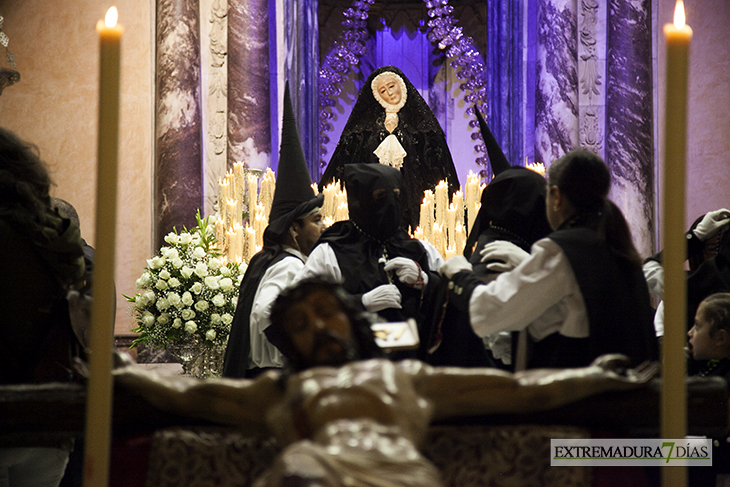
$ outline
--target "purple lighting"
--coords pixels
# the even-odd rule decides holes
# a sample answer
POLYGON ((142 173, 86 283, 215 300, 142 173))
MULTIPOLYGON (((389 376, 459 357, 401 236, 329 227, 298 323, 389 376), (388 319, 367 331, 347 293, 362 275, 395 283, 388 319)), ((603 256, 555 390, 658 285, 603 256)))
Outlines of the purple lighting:
MULTIPOLYGON (((332 125, 329 121, 334 115, 326 108, 336 106, 334 97, 338 96, 350 70, 357 66, 366 49, 364 41, 369 37, 366 27, 369 10, 375 0, 355 0, 344 13, 345 19, 342 23, 343 31, 322 63, 319 73, 319 123, 320 165, 325 166, 326 144, 330 141, 327 133, 333 129, 332 125)), ((487 113, 486 69, 472 38, 465 36, 452 15, 453 9, 446 0, 424 0, 428 9, 428 26, 427 39, 442 49, 451 61, 450 65, 456 70, 456 77, 461 80, 460 89, 466 92, 465 99, 471 106, 465 111, 469 114, 474 115, 473 104, 477 105, 483 114, 487 113)), ((477 164, 486 167, 489 163, 479 131, 472 134, 472 139, 479 142, 475 147, 476 152, 483 154, 476 158, 477 164)), ((473 119, 469 123, 472 128, 479 126, 477 120, 473 119)))

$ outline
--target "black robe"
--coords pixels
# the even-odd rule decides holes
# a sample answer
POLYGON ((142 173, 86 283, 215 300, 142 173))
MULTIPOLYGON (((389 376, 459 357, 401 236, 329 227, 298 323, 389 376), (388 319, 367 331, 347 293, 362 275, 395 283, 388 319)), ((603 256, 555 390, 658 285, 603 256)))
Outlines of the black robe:
MULTIPOLYGON (((475 274, 482 283, 488 283, 500 274, 486 268, 487 263, 482 263, 480 252, 486 244, 499 240, 513 243, 528 252, 534 242, 548 235, 551 230, 547 221, 545 210, 546 183, 544 178, 534 171, 521 167, 502 169, 482 193, 480 209, 466 244, 464 255, 470 260, 475 274)), ((441 340, 440 346, 430 354, 429 362, 436 365, 471 367, 497 367, 509 370, 514 368, 494 358, 490 350, 486 349, 483 340, 475 334, 471 326, 468 313, 448 304, 448 284, 445 279, 438 294, 445 307, 445 315, 435 317, 432 343, 441 340)), ((513 365, 517 332, 513 334, 513 365)))
POLYGON ((430 269, 427 252, 419 240, 413 239, 403 230, 399 229, 393 237, 384 243, 379 242, 364 235, 349 220, 336 223, 326 230, 320 238, 318 244, 327 243, 335 254, 342 276, 344 288, 360 302, 364 294, 381 285, 393 283, 398 288, 402 296, 401 309, 390 308, 378 311, 378 315, 387 321, 394 322, 414 318, 418 325, 421 342, 421 347, 417 353, 397 352, 392 358, 416 357, 428 363, 428 353, 431 319, 438 311, 436 295, 441 279, 437 269, 430 269), (401 283, 393 272, 390 276, 384 271, 384 262, 380 261, 385 254, 389 260, 396 257, 404 257, 417 262, 428 275, 428 283, 423 291, 401 283))

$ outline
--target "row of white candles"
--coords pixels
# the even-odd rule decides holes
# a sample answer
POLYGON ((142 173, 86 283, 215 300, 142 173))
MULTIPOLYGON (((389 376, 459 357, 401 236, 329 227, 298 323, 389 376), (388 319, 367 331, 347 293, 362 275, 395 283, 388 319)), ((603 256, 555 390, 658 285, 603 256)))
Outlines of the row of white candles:
POLYGON ((219 250, 229 261, 241 263, 249 261, 263 246, 263 235, 268 222, 268 216, 272 206, 275 187, 275 174, 269 167, 261 178, 253 171, 244 168, 243 163, 237 162, 232 169, 219 182, 218 213, 215 222, 216 238, 219 250), (247 207, 248 217, 244 222, 243 205, 247 207))
POLYGON ((453 193, 449 202, 448 189, 448 184, 445 180, 439 182, 433 191, 425 190, 423 200, 420 206, 419 225, 413 232, 412 237, 429 242, 446 258, 462 254, 465 246, 468 230, 472 228, 477 214, 480 208, 481 194, 486 185, 480 181, 480 177, 470 171, 467 177, 467 182, 465 192, 461 188, 453 193), (463 195, 466 194, 466 202, 463 195))
MULTIPOLYGON (((263 234, 267 224, 275 187, 274 173, 268 168, 261 181, 261 192, 258 191, 258 176, 250 174, 243 178, 243 166, 236 165, 219 183, 219 212, 215 221, 216 238, 219 250, 229 261, 247 263, 263 246, 263 234), (244 204, 249 208, 248 221, 244 222, 242 210, 244 204)), ((459 189, 449 198, 447 181, 441 181, 434 189, 424 192, 419 225, 412 233, 412 237, 430 242, 446 258, 463 253, 468 229, 472 227, 480 205, 481 193, 486 185, 481 182, 479 176, 470 172, 467 179, 466 191, 459 189)), ((349 219, 346 191, 337 180, 323 188, 324 200, 322 208, 323 220, 326 226, 349 219)), ((317 194, 317 185, 313 183, 312 188, 317 194)))

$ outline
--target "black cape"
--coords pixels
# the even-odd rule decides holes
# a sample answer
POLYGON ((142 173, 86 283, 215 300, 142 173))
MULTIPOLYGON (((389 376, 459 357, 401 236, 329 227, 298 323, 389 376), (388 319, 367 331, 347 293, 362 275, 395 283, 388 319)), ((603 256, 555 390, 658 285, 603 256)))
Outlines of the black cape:
POLYGON ((255 296, 261 280, 267 269, 287 256, 294 255, 284 250, 280 245, 272 245, 263 249, 252 257, 247 268, 241 283, 237 304, 225 354, 222 376, 232 378, 244 378, 248 365, 250 353, 250 317, 255 296))
MULTIPOLYGON (((420 241, 411 238, 398 224, 403 213, 403 198, 397 194, 402 186, 402 173, 396 169, 380 164, 358 164, 347 166, 344 170, 344 180, 347 190, 349 220, 337 222, 323 233, 317 244, 328 243, 335 255, 342 275, 344 288, 361 302, 362 295, 379 286, 392 283, 397 286, 402 296, 401 309, 384 309, 377 313, 388 321, 402 321, 413 317, 418 323, 422 347, 428 347, 424 340, 430 333, 423 325, 432 314, 434 301, 431 295, 438 287, 440 277, 436 269, 430 269, 427 251, 420 241), (429 277, 428 283, 422 291, 401 283, 393 271, 389 276, 384 269, 385 262, 396 257, 403 257, 416 261, 429 277), (381 190, 383 195, 375 196, 381 190)), ((396 358, 404 357, 409 354, 399 354, 396 358)))

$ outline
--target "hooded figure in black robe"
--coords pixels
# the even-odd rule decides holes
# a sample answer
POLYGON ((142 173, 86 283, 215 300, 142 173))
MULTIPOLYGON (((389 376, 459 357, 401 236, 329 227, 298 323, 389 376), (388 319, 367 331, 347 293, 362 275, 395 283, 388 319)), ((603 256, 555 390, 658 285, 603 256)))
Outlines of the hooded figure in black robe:
POLYGON ((474 266, 474 272, 486 282, 498 273, 486 269, 486 263, 481 262, 480 250, 488 243, 499 240, 511 242, 529 253, 532 244, 550 234, 551 230, 546 216, 545 201, 547 190, 547 180, 535 171, 519 166, 511 166, 478 109, 474 108, 487 150, 492 171, 495 176, 482 193, 481 206, 466 242, 464 255, 474 266))
POLYGON ((251 376, 248 371, 251 342, 250 319, 255 296, 262 278, 269 268, 283 259, 294 255, 286 251, 283 244, 294 222, 324 204, 324 194, 314 195, 311 179, 300 143, 287 83, 285 90, 282 138, 277 181, 268 223, 263 238, 264 244, 263 249, 253 256, 248 266, 241 283, 238 300, 225 355, 222 376, 227 377, 239 378, 251 376))
POLYGON ((320 182, 320 190, 335 179, 342 180, 344 166, 355 163, 383 163, 400 169, 403 179, 402 185, 404 206, 403 225, 415 229, 418 225, 424 190, 433 190, 440 181, 444 180, 448 182, 450 194, 459 189, 459 181, 443 130, 425 101, 400 69, 392 66, 384 66, 373 71, 363 86, 336 148, 320 182), (402 107, 393 106, 386 109, 387 103, 377 100, 374 93, 373 80, 380 75, 387 72, 395 73, 402 81, 397 83, 399 92, 405 87, 405 99, 402 107), (375 152, 391 133, 396 138, 405 153, 401 165, 398 161, 386 162, 387 157, 380 158, 375 152), (395 119, 396 126, 390 133, 386 126, 386 121, 395 119))
MULTIPOLYGON (((421 335, 421 345, 426 346, 423 340, 424 332, 421 325, 435 312, 432 294, 440 280, 438 269, 443 261, 440 255, 429 243, 411 238, 399 224, 403 212, 402 173, 394 168, 379 164, 351 164, 344 167, 344 181, 348 197, 349 220, 336 222, 323 233, 308 260, 303 273, 299 277, 326 275, 339 280, 347 291, 355 296, 365 309, 376 312, 387 321, 396 322, 413 318, 417 321, 421 335), (380 289, 396 295, 399 304, 385 307, 371 306, 368 298, 378 293, 380 289), (400 269, 390 268, 394 263, 399 261, 419 270, 418 282, 406 283, 406 279, 400 275, 400 269)), ((416 356, 403 352, 394 357, 416 356)))
MULTIPOLYGON (((482 192, 481 206, 466 242, 464 256, 471 261, 475 275, 486 284, 500 273, 487 269, 487 262, 481 262, 480 252, 486 244, 497 241, 508 241, 528 252, 534 242, 547 236, 551 231, 546 215, 545 204, 547 185, 545 178, 536 172, 524 167, 511 166, 476 106, 475 111, 488 155, 494 178, 482 192)), ((474 332, 469 322, 469 317, 452 306, 447 306, 444 317, 439 317, 432 330, 435 342, 430 362, 439 365, 449 365, 469 367, 496 366, 507 369, 512 367, 494 358, 481 339, 474 332)), ((512 348, 509 343, 516 339, 506 334, 499 341, 507 340, 507 349, 512 348)), ((447 301, 445 282, 439 298, 447 301)))

